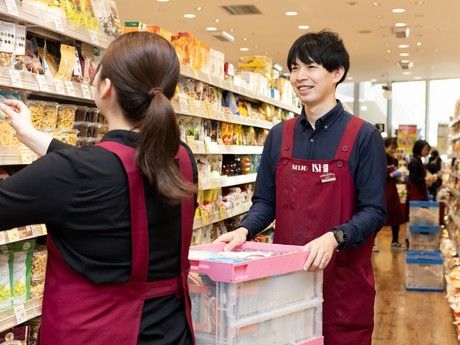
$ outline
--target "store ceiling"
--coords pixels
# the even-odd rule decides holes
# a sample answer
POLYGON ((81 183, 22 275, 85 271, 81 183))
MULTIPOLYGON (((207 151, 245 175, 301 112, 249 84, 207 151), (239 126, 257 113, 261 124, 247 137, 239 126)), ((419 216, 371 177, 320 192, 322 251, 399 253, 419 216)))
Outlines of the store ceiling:
POLYGON ((122 20, 127 21, 139 20, 148 24, 157 24, 173 32, 188 31, 215 49, 223 51, 227 60, 237 65, 238 57, 244 55, 268 55, 286 71, 285 60, 290 46, 296 38, 306 32, 327 28, 340 33, 351 56, 350 80, 357 81, 370 80, 380 82, 400 80, 429 79, 460 77, 460 41, 459 37, 460 1, 454 0, 258 0, 170 0, 166 3, 155 0, 117 0, 118 7, 122 20), (254 5, 262 14, 252 15, 231 15, 221 7, 227 5, 254 5), (217 32, 207 32, 206 28, 211 26, 226 31, 235 37, 235 42, 223 42, 214 37, 217 32), (406 23, 410 29, 409 38, 396 38, 392 31, 395 23, 406 23), (413 64, 409 74, 404 74, 398 62, 406 59, 410 60, 413 64), (298 16, 285 16, 286 11, 298 11, 298 16), (405 13, 392 13, 395 8, 405 8, 405 13), (184 18, 185 13, 191 13, 197 16, 192 19, 184 18), (309 30, 299 30, 298 25, 309 25, 309 30), (401 44, 408 44, 410 48, 397 48, 401 44), (249 48, 249 52, 242 52, 239 48, 249 48), (408 57, 400 56, 400 53, 409 53, 408 57))

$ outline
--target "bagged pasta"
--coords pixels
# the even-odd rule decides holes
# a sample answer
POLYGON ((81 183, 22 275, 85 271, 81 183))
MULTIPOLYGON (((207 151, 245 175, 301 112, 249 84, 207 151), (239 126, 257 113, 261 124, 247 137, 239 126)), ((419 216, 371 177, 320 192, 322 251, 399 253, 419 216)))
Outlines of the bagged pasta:
POLYGON ((13 305, 21 304, 30 298, 30 288, 31 276, 32 258, 35 242, 34 240, 28 240, 26 241, 18 242, 10 244, 8 246, 10 254, 11 289, 12 291, 13 305))
POLYGON ((74 46, 64 45, 66 44, 61 44, 61 57, 58 72, 55 77, 64 80, 71 80, 73 72, 75 65, 75 52, 76 50, 74 46))
POLYGON ((106 34, 113 37, 116 37, 122 34, 123 30, 119 15, 115 1, 111 0, 92 0, 93 8, 101 29, 106 34))

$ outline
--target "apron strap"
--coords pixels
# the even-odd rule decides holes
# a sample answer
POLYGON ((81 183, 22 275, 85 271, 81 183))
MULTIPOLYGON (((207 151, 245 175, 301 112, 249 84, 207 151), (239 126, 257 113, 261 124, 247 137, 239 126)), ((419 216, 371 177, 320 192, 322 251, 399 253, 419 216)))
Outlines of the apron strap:
POLYGON ((356 140, 357 135, 361 127, 365 121, 356 116, 352 116, 343 134, 335 155, 335 159, 338 160, 348 161, 350 157, 352 150, 356 140))
POLYGON ((147 215, 144 190, 143 176, 135 161, 135 148, 112 141, 106 141, 95 144, 115 154, 119 158, 123 165, 128 177, 130 198, 131 222, 131 231, 132 269, 129 282, 147 282, 149 255, 149 240, 147 215))
POLYGON ((298 121, 299 121, 301 117, 300 115, 296 117, 288 120, 284 123, 283 132, 282 136, 281 157, 288 158, 292 158, 294 141, 294 133, 295 127, 298 121))

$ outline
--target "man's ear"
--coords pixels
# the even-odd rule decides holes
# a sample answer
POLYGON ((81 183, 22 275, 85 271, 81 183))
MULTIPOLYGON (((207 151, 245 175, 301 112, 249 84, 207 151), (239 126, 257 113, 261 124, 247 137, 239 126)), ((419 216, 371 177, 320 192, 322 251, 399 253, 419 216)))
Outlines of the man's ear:
POLYGON ((333 71, 333 77, 336 84, 341 80, 345 73, 345 70, 343 66, 341 66, 339 67, 333 71))
POLYGON ((105 99, 111 96, 113 91, 113 87, 112 86, 111 81, 109 78, 105 78, 105 79, 100 81, 99 86, 99 95, 101 99, 105 99))

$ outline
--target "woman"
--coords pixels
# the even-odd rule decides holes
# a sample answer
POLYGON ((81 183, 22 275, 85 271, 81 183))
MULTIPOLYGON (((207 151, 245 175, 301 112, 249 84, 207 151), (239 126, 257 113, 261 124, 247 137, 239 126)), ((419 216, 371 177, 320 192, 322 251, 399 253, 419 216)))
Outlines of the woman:
POLYGON ((7 101, 0 108, 7 113, 21 140, 38 153, 47 155, 0 183, 0 224, 3 229, 34 223, 46 223, 48 230, 48 259, 39 344, 44 345, 70 344, 125 345, 194 344, 190 315, 190 303, 187 290, 188 256, 193 220, 194 198, 193 194, 196 170, 191 152, 180 140, 180 134, 171 102, 179 76, 179 63, 173 47, 159 35, 144 32, 126 34, 118 38, 108 47, 94 78, 96 104, 107 118, 109 131, 97 146, 80 148, 70 147, 33 129, 30 124, 30 112, 22 102, 7 101))
POLYGON ((432 196, 434 201, 435 199, 436 201, 436 195, 439 188, 442 184, 442 180, 438 173, 441 171, 442 163, 442 161, 437 150, 433 150, 430 154, 427 165, 426 166, 427 170, 434 176, 437 178, 436 179, 433 177, 434 182, 428 187, 428 191, 432 196))
POLYGON ((396 138, 387 138, 384 143, 385 147, 387 163, 387 175, 385 192, 385 196, 387 211, 387 219, 385 225, 387 226, 391 226, 392 232, 392 240, 391 247, 396 248, 402 247, 399 241, 399 236, 400 224, 405 224, 405 219, 404 208, 400 201, 400 200, 396 184, 398 178, 402 174, 397 170, 398 166, 398 161, 394 156, 395 151, 396 153, 397 145, 396 138))
POLYGON ((422 158, 427 156, 431 149, 430 145, 424 140, 418 140, 414 143, 413 150, 413 155, 410 160, 408 167, 409 172, 408 185, 408 200, 417 200, 428 201, 427 179, 428 181, 426 169, 422 161, 422 158))

